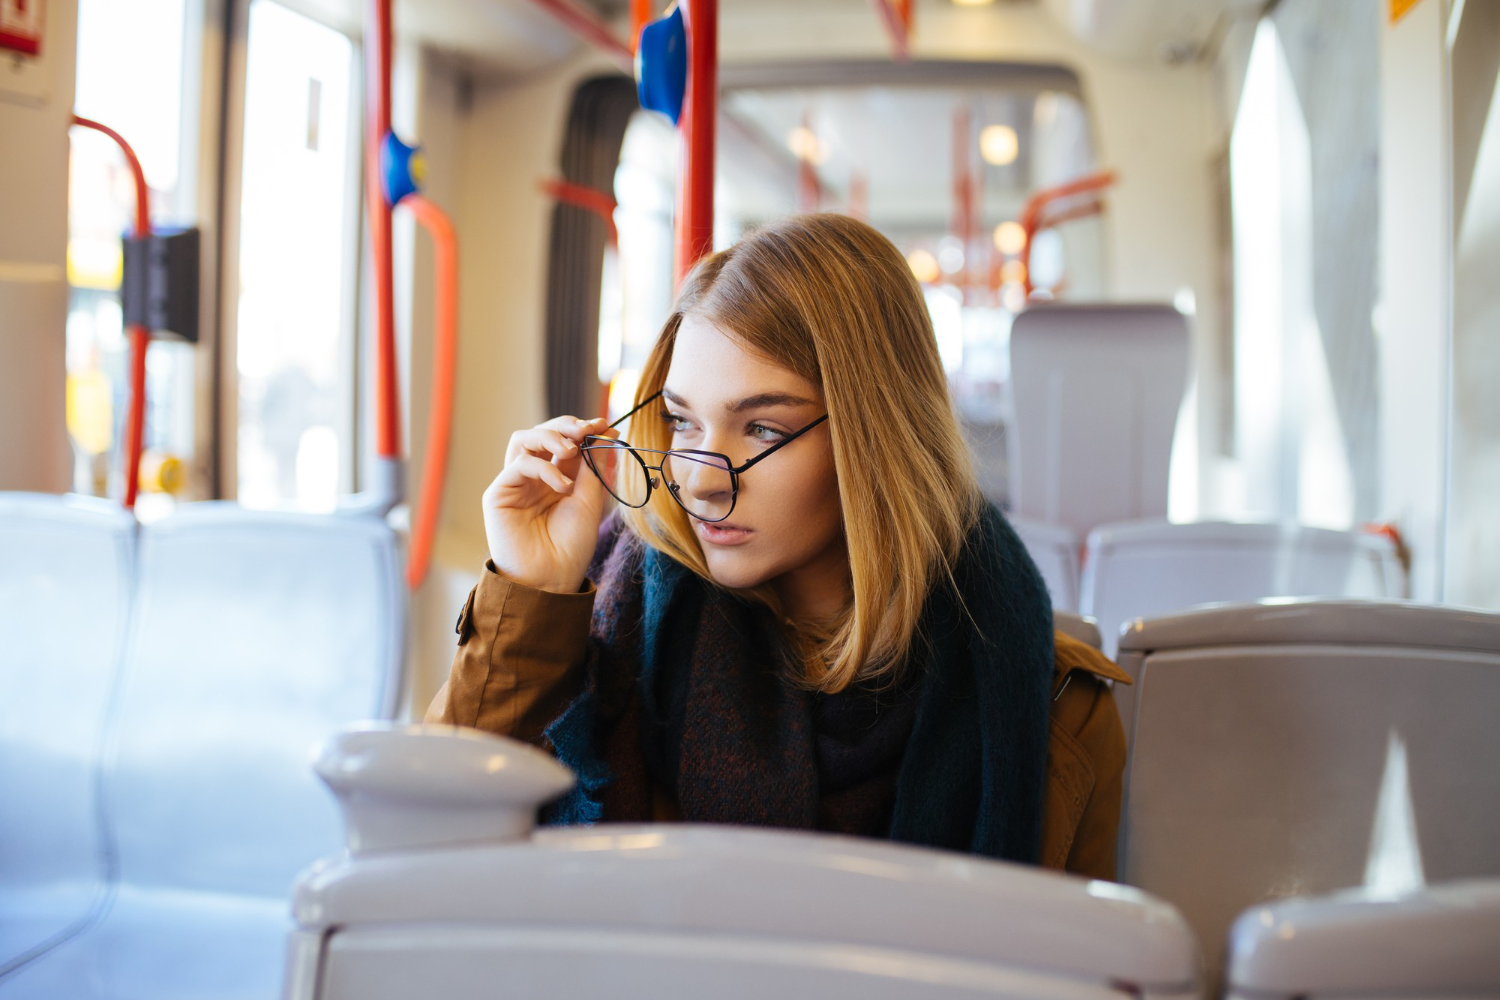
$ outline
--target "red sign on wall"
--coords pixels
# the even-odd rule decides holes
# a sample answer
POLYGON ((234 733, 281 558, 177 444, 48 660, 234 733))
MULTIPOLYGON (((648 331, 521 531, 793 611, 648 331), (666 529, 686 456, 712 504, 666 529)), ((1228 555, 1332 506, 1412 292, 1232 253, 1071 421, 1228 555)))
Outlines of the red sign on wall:
POLYGON ((43 31, 43 10, 45 0, 0 0, 0 49, 17 51, 29 55, 39 55, 43 31))

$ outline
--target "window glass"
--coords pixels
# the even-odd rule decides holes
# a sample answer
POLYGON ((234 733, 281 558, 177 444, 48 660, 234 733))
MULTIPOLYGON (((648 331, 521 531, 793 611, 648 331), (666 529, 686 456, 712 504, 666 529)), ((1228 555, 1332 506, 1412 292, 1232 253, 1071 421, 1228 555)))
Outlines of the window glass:
POLYGON ((1380 359, 1374 324, 1378 236, 1378 57, 1381 16, 1374 7, 1289 1, 1257 26, 1234 121, 1229 153, 1233 258, 1233 454, 1208 506, 1218 516, 1292 520, 1343 530, 1380 517, 1378 464, 1379 402, 1375 384, 1380 359))
POLYGON ((355 266, 358 181, 353 79, 354 47, 348 36, 267 0, 255 0, 250 7, 245 96, 236 343, 238 383, 237 496, 250 507, 291 506, 331 510, 339 493, 349 489, 352 441, 346 417, 354 372, 352 270, 355 266))
MULTIPOLYGON (((123 467, 120 450, 129 403, 129 347, 124 333, 118 292, 122 268, 122 237, 131 230, 135 210, 134 182, 116 143, 96 131, 76 127, 71 134, 69 197, 68 275, 71 288, 66 337, 68 426, 75 454, 74 490, 97 495, 123 496, 123 467)), ((181 166, 196 149, 196 135, 184 126, 182 92, 185 44, 185 0, 79 0, 76 113, 113 128, 129 142, 141 161, 150 192, 153 226, 180 224, 191 216, 189 187, 181 166)), ((147 397, 144 442, 148 469, 169 455, 189 469, 193 455, 193 347, 161 339, 148 352, 147 397)), ((172 485, 149 475, 143 478, 143 503, 149 505, 154 485, 172 485)))

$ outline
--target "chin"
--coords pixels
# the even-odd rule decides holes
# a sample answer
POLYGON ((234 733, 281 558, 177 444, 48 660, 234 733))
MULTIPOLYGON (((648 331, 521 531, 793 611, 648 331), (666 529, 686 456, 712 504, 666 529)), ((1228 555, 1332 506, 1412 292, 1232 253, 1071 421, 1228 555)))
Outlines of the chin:
POLYGON ((738 554, 722 553, 709 551, 704 554, 709 572, 714 582, 723 587, 738 590, 750 589, 766 582, 770 575, 755 560, 745 559, 738 554))

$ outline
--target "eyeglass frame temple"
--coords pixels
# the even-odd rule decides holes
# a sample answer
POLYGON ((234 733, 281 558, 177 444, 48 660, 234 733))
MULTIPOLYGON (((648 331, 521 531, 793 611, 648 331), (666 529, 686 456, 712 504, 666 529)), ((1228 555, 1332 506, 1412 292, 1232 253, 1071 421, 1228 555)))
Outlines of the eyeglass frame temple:
MULTIPOLYGON (((828 420, 830 416, 826 413, 817 419, 785 437, 769 448, 738 466, 727 465, 726 470, 736 477, 793 440, 828 420)), ((659 390, 608 426, 614 428, 663 395, 663 391, 659 390)), ((686 449, 670 449, 662 454, 669 454, 674 451, 685 454, 694 454, 715 455, 725 459, 726 463, 730 462, 729 456, 723 454, 704 450, 686 449)), ((627 447, 637 451, 642 451, 627 443, 627 447)))

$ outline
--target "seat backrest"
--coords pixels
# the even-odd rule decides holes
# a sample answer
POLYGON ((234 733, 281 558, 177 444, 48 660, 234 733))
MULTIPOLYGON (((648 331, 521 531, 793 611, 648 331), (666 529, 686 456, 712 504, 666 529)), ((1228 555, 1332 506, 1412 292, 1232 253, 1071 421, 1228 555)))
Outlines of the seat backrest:
POLYGON ((1167 515, 1169 461, 1176 422, 1186 386, 1189 340, 1187 319, 1170 305, 1102 305, 1049 304, 1027 309, 1015 318, 1009 341, 1011 381, 1014 388, 1014 429, 1008 436, 1010 508, 1019 516, 1068 527, 1080 538, 1101 523, 1167 515))
POLYGON ((1361 889, 1312 898, 1292 899, 1255 908, 1241 915, 1233 925, 1226 979, 1227 1000, 1291 1000, 1298 997, 1338 997, 1342 1000, 1374 1000, 1396 996, 1412 999, 1500 996, 1500 879, 1480 879, 1432 885, 1399 894, 1361 889))
POLYGON ((1128 765, 1120 864, 1121 878, 1179 906, 1216 964, 1234 915, 1267 899, 1329 891, 1362 883, 1391 736, 1404 740, 1417 838, 1429 880, 1500 875, 1500 730, 1493 717, 1500 702, 1500 614, 1391 601, 1291 601, 1200 610, 1137 624, 1122 639, 1121 664, 1137 676, 1133 743, 1128 765))
POLYGON ((1054 611, 1077 612, 1079 607, 1079 578, 1080 544, 1077 536, 1068 528, 1020 518, 1007 518, 1041 572, 1049 591, 1054 611))
POLYGON ((1054 610, 1053 615, 1054 627, 1057 631, 1097 649, 1102 649, 1101 635, 1094 620, 1071 612, 1054 610))
POLYGON ((1274 597, 1319 597, 1394 598, 1402 595, 1404 585, 1393 544, 1387 537, 1364 532, 1338 531, 1294 525, 1216 522, 1177 524, 1156 520, 1100 526, 1089 535, 1080 602, 1081 611, 1098 621, 1107 653, 1113 656, 1123 623, 1210 603, 1242 603, 1274 597))
POLYGON ((795 831, 678 824, 532 827, 536 808, 573 784, 573 773, 532 746, 457 726, 354 727, 327 743, 314 764, 345 809, 348 851, 303 874, 294 892, 287 996, 389 1000, 412 995, 513 997, 606 995, 627 1000, 655 997, 897 997, 1097 999, 1127 982, 1140 997, 1197 997, 1197 957, 1192 935, 1173 908, 1136 890, 987 858, 868 839, 795 831))
POLYGON ((297 871, 342 843, 338 813, 308 766, 312 746, 349 721, 391 716, 400 693, 406 604, 395 538, 383 521, 361 518, 246 511, 232 504, 206 503, 181 508, 175 516, 142 528, 136 626, 129 648, 114 746, 106 760, 105 801, 118 844, 121 882, 145 886, 268 896, 285 895, 297 871))
POLYGON ((536 807, 573 785, 573 773, 532 746, 453 726, 366 726, 348 730, 326 744, 315 763, 345 811, 348 851, 304 873, 294 892, 287 996, 383 1000, 414 995, 511 997, 608 995, 626 1000, 654 997, 1046 997, 1056 1000, 1094 1000, 1126 981, 1139 996, 1196 997, 1196 945, 1174 908, 1133 889, 970 855, 861 838, 796 831, 681 824, 532 827, 536 807))
POLYGON ((106 871, 95 793, 102 731, 115 682, 128 616, 135 543, 135 521, 114 504, 92 498, 0 492, 0 971, 84 921, 104 890, 106 871))

